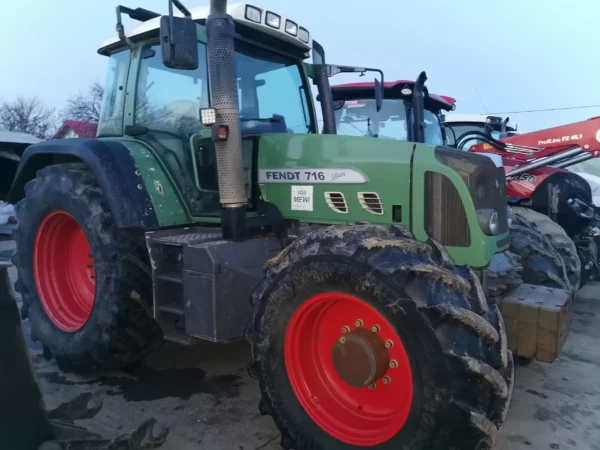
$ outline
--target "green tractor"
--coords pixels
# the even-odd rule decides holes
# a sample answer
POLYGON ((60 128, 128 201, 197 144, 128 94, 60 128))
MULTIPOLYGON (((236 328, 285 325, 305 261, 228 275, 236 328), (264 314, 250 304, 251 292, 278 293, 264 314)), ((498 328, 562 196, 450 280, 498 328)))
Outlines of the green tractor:
POLYGON ((178 0, 171 0, 167 17, 144 9, 117 8, 118 37, 106 42, 98 52, 110 59, 97 138, 48 141, 30 146, 22 157, 9 199, 18 205, 17 253, 13 259, 20 275, 16 288, 23 296, 22 317, 30 319, 32 335, 63 370, 85 372, 131 364, 165 339, 189 345, 195 338, 221 343, 246 336, 253 348, 248 372, 258 379, 262 395, 259 411, 272 416, 282 433, 281 444, 285 449, 399 449, 487 449, 493 446, 510 404, 514 369, 498 305, 488 303, 480 281, 493 255, 509 247, 504 169, 489 157, 416 143, 337 135, 329 77, 340 72, 365 72, 370 69, 327 65, 323 48, 300 24, 275 12, 246 4, 227 5, 225 0, 212 0, 210 7, 188 11, 178 0), (320 135, 310 85, 318 90, 324 125, 320 135), (126 36, 120 20, 123 13, 143 23, 126 36))

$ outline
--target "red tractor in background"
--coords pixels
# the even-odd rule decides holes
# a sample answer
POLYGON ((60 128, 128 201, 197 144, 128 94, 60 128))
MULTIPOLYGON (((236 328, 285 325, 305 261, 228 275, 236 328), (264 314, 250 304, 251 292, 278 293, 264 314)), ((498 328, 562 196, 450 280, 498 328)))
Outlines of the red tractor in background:
POLYGON ((338 134, 379 138, 404 140, 412 142, 421 142, 433 145, 443 145, 446 141, 446 131, 443 125, 443 112, 454 110, 455 100, 450 97, 430 94, 424 84, 427 76, 423 72, 416 81, 402 80, 387 82, 383 83, 382 102, 381 111, 376 111, 375 86, 373 82, 354 83, 332 86, 332 91, 338 134), (417 114, 421 114, 420 126, 415 127, 415 102, 419 103, 422 99, 423 106, 417 114))
MULTIPOLYGON (((577 276, 580 269, 581 282, 585 282, 596 278, 599 272, 597 247, 600 243, 600 229, 590 185, 587 179, 566 169, 600 156, 600 117, 584 121, 529 133, 495 139, 489 135, 483 135, 478 132, 471 133, 470 137, 476 137, 483 142, 472 146, 468 150, 472 152, 494 153, 500 155, 503 159, 506 172, 509 204, 516 206, 516 221, 536 220, 537 215, 534 217, 523 208, 540 213, 549 218, 566 232, 572 243, 566 242, 555 246, 567 260, 566 272, 573 285, 578 282, 577 276), (579 258, 573 257, 573 246, 579 258)), ((550 229, 545 224, 538 227, 549 237, 554 239, 557 228, 550 229)))
MULTIPOLYGON (((512 284, 519 283, 518 278, 528 283, 562 288, 571 291, 578 289, 582 279, 586 281, 594 278, 598 270, 594 223, 595 217, 589 184, 581 177, 566 170, 547 166, 556 163, 561 164, 576 163, 593 156, 584 155, 586 149, 574 148, 588 135, 587 131, 561 133, 565 127, 522 135, 516 135, 516 129, 508 124, 508 119, 489 117, 484 127, 462 128, 462 123, 446 124, 442 113, 455 110, 455 100, 450 97, 430 94, 424 85, 427 76, 423 72, 415 82, 407 81, 386 82, 383 88, 383 104, 380 112, 375 109, 374 83, 357 83, 332 86, 338 134, 358 135, 376 138, 407 140, 439 145, 444 143, 467 151, 466 143, 482 142, 471 151, 501 156, 507 171, 507 183, 509 203, 512 207, 511 246, 505 260, 499 259, 489 274, 492 295, 499 295, 512 284), (522 274, 517 274, 521 263, 524 269, 522 274), (550 159, 538 160, 548 155, 555 155, 550 159), (514 260, 514 254, 519 255, 521 260, 514 260), (568 134, 569 142, 562 139, 568 134)), ((597 147, 600 151, 600 142, 596 141, 597 147)), ((597 125, 592 135, 596 136, 597 125)))

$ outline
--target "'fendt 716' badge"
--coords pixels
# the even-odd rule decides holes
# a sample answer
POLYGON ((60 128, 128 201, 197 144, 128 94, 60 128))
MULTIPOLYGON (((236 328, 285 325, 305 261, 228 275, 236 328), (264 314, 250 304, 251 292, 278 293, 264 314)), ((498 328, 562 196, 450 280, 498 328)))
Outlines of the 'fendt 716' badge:
POLYGON ((354 170, 348 169, 259 169, 259 183, 331 183, 354 184, 366 183, 366 178, 360 173, 354 170))

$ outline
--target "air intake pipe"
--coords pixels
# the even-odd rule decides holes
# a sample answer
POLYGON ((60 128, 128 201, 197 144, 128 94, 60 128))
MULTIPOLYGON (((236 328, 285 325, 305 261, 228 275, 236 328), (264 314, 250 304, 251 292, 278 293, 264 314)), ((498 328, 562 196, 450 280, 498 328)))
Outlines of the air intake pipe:
POLYGON ((234 45, 235 25, 231 16, 227 14, 227 0, 210 0, 210 12, 206 23, 208 43, 207 47, 211 103, 216 112, 217 123, 228 126, 229 131, 227 140, 214 142, 216 154, 220 201, 222 208, 221 212, 222 234, 224 239, 232 239, 241 238, 247 235, 246 212, 248 201, 245 186, 244 173, 242 161, 242 149, 239 108, 236 81, 235 52, 234 45))
POLYGON ((425 72, 421 72, 415 83, 413 90, 413 142, 424 143, 425 139, 424 132, 424 87, 427 77, 425 72))

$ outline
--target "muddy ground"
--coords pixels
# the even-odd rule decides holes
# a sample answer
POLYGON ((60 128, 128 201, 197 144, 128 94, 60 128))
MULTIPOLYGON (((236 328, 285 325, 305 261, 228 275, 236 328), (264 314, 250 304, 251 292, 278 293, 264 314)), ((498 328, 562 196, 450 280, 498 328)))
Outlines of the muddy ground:
MULTIPOLYGON (((138 366, 125 371, 103 373, 90 378, 62 374, 53 362, 45 360, 39 347, 29 342, 33 363, 47 406, 51 408, 81 393, 90 391, 100 393, 104 400, 104 407, 94 419, 79 421, 80 425, 109 437, 116 436, 134 428, 146 418, 153 417, 171 429, 164 450, 206 450, 210 449, 255 450, 279 450, 279 433, 270 417, 261 417, 257 410, 258 384, 247 376, 246 370, 249 348, 245 342, 223 345, 202 343, 190 348, 165 343, 138 366)), ((600 450, 600 304, 600 284, 587 286, 580 292, 571 315, 570 332, 561 356, 552 364, 535 362, 517 367, 513 402, 497 448, 501 450, 540 449, 561 449, 600 450)), ((23 324, 25 335, 30 335, 26 320, 23 324)), ((11 269, 13 279, 17 274, 11 269)))

